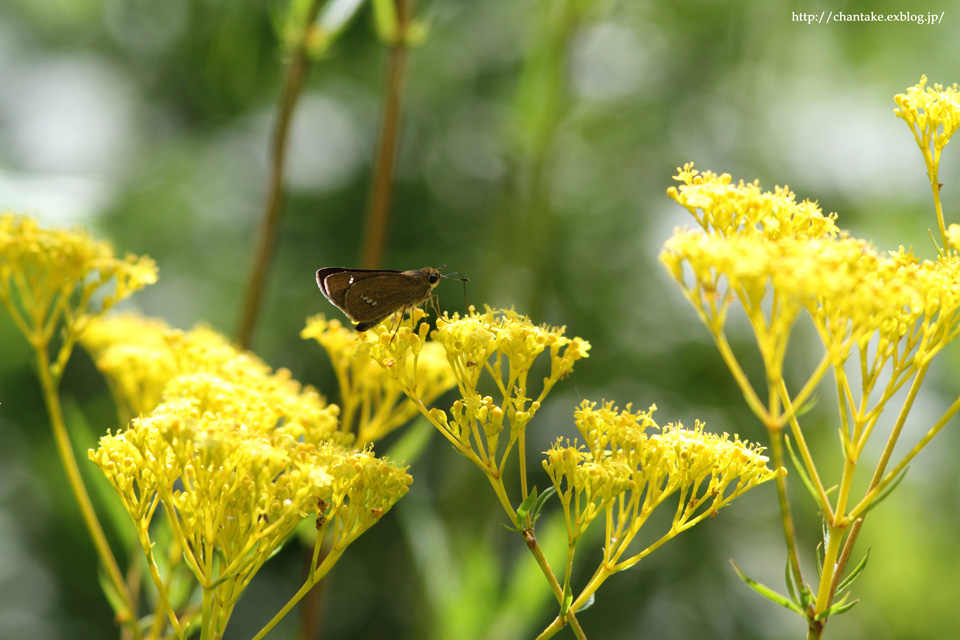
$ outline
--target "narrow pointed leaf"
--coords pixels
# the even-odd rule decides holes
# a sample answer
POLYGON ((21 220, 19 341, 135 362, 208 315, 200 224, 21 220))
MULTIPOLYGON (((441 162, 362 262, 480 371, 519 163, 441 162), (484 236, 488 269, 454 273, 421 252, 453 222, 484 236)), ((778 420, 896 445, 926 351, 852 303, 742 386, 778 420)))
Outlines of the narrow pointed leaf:
POLYGON ((867 563, 869 556, 869 548, 861 562, 853 569, 847 577, 843 579, 837 587, 837 594, 848 588, 864 569, 867 563))
POLYGON ((750 578, 744 574, 735 561, 731 560, 731 563, 740 578, 750 587, 763 597, 792 611, 803 617, 804 613, 800 607, 788 598, 782 595, 770 588, 750 578))
POLYGON ((819 621, 824 620, 831 616, 843 613, 849 610, 854 606, 859 603, 859 599, 851 602, 846 602, 849 596, 849 592, 839 601, 835 603, 826 610, 818 614, 814 618, 814 620, 819 621))
POLYGON ((535 486, 533 491, 526 497, 517 509, 517 519, 518 523, 523 523, 533 507, 537 500, 537 492, 535 486))
POLYGON ((801 610, 805 610, 810 604, 812 600, 810 590, 803 582, 802 575, 795 571, 788 558, 785 570, 785 580, 791 599, 801 610))
POLYGON ((815 557, 817 565, 817 571, 818 577, 822 577, 823 570, 822 559, 821 555, 823 547, 823 542, 818 543, 815 553, 815 557))
MULTIPOLYGON (((538 517, 543 506, 550 497, 556 493, 556 489, 554 486, 550 486, 537 497, 530 511, 531 521, 535 522, 538 517)), ((534 486, 534 492, 537 490, 534 486)))
POLYGON ((365 4, 366 0, 332 0, 323 6, 319 15, 318 22, 323 28, 328 33, 335 36, 345 29, 358 13, 360 8, 365 4))
POLYGON ((118 619, 132 619, 131 613, 128 609, 122 595, 118 592, 110 578, 108 572, 104 569, 102 565, 98 565, 98 578, 100 583, 101 589, 111 606, 118 619))
POLYGON ((796 588, 791 564, 788 557, 785 567, 785 581, 791 601, 800 606, 802 606, 799 596, 797 586, 796 588))
POLYGON ((790 442, 789 435, 784 438, 788 453, 803 483, 814 500, 816 504, 820 505, 820 498, 814 487, 801 462, 795 453, 790 442))
POLYGON ((858 599, 845 604, 841 604, 839 603, 830 608, 826 613, 831 616, 840 614, 844 613, 848 611, 858 604, 861 601, 858 599))
POLYGON ((372 5, 376 31, 382 43, 392 45, 397 43, 399 32, 397 11, 393 0, 373 0, 372 5))
POLYGON ((820 396, 820 392, 814 392, 800 408, 796 410, 794 414, 796 418, 802 417, 808 413, 818 404, 820 396))
POLYGON ((863 516, 884 500, 899 484, 903 479, 910 466, 907 466, 884 488, 864 511, 863 516))

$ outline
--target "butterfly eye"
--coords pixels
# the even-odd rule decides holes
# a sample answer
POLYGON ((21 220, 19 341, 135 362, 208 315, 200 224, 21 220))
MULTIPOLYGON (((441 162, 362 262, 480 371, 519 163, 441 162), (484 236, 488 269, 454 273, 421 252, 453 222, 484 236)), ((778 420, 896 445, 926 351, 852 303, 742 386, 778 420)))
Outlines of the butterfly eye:
POLYGON ((429 280, 430 284, 435 284, 440 278, 441 277, 439 273, 431 273, 429 276, 429 280))

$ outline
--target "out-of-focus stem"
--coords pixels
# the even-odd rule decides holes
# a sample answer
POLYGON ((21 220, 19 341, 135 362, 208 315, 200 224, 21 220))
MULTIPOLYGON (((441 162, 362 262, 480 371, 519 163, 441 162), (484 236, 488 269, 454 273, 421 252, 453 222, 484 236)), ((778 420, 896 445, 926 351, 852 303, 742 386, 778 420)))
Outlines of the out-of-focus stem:
POLYGON ((288 65, 282 92, 279 97, 279 109, 272 142, 270 172, 267 195, 253 267, 242 312, 237 338, 238 346, 249 350, 262 299, 264 288, 275 248, 277 233, 282 213, 283 183, 286 151, 292 117, 299 98, 310 63, 309 53, 307 48, 309 29, 318 14, 322 0, 313 0, 288 65))
POLYGON ((390 44, 384 88, 382 112, 369 205, 366 222, 361 262, 362 267, 368 269, 380 268, 388 225, 402 109, 402 88, 406 65, 407 51, 407 34, 411 19, 411 0, 395 0, 397 20, 396 40, 390 44))

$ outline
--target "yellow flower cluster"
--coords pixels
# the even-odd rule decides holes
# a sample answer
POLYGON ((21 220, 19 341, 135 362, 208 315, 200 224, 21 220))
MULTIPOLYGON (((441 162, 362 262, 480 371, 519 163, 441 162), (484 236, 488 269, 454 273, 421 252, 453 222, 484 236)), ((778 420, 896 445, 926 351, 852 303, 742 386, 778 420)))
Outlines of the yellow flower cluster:
POLYGON ((312 442, 328 441, 337 431, 337 407, 326 403, 316 391, 309 387, 304 388, 284 369, 273 372, 268 365, 251 353, 239 351, 220 334, 206 327, 199 327, 187 332, 171 329, 161 321, 130 314, 123 314, 96 319, 82 337, 82 342, 109 381, 126 418, 147 414, 164 399, 191 398, 203 410, 230 416, 254 405, 271 418, 263 423, 267 429, 280 426, 294 436, 312 442))
MULTIPOLYGON (((866 241, 832 233, 811 236, 801 233, 771 237, 767 234, 720 231, 709 225, 707 233, 679 230, 666 244, 660 258, 714 333, 722 327, 730 299, 739 298, 760 340, 769 335, 783 344, 799 312, 808 310, 836 365, 847 359, 851 346, 864 346, 874 335, 879 339, 878 363, 893 357, 906 368, 912 363, 904 357, 917 347, 916 359, 929 357, 956 335, 960 301, 957 294, 960 270, 956 256, 944 255, 932 261, 921 261, 903 249, 881 256, 866 241)), ((727 191, 727 196, 701 200, 730 218, 737 218, 743 201, 756 200, 756 186, 742 184, 727 191)), ((806 204, 772 210, 762 224, 763 228, 785 228, 797 219, 810 219, 806 204)), ((718 213, 702 212, 697 220, 718 218, 718 213)), ((692 170, 689 164, 677 179, 688 180, 692 170)), ((688 193, 687 204, 697 200, 688 193)), ((804 229, 821 226, 803 224, 804 229)))
MULTIPOLYGON (((338 320, 327 320, 322 313, 307 320, 307 324, 301 333, 302 338, 315 340, 326 350, 333 365, 340 390, 341 421, 340 428, 346 433, 355 434, 357 447, 372 442, 406 423, 419 412, 418 406, 405 395, 401 387, 394 382, 397 377, 395 366, 385 370, 371 359, 366 348, 360 344, 368 340, 378 340, 380 335, 393 337, 394 318, 389 319, 373 330, 359 333, 345 326, 338 320)), ((404 376, 416 380, 420 401, 427 406, 457 383, 440 345, 428 342, 414 356, 404 361, 404 376)), ((410 319, 402 321, 408 327, 423 317, 423 311, 415 308, 410 319)))
POLYGON ((676 495, 677 506, 670 531, 658 544, 709 516, 749 489, 776 477, 777 473, 767 468, 768 457, 761 455, 762 447, 729 437, 705 432, 699 421, 693 430, 684 429, 681 425, 669 425, 661 429, 651 417, 655 407, 645 412, 622 411, 609 402, 599 406, 585 400, 575 412, 575 423, 586 445, 571 444, 560 439, 547 452, 543 466, 556 489, 567 518, 568 534, 574 543, 598 515, 604 515, 607 529, 604 540, 606 572, 614 572, 635 564, 646 552, 625 560, 620 558, 653 510, 671 496, 676 495))
MULTIPOLYGON (((204 327, 185 332, 170 329, 160 322, 129 315, 104 318, 91 325, 84 342, 122 400, 139 415, 126 430, 104 436, 89 457, 102 469, 134 520, 143 550, 151 560, 154 547, 151 524, 160 505, 185 561, 204 591, 216 591, 213 619, 222 630, 239 595, 256 572, 310 511, 316 511, 318 527, 332 532, 333 546, 324 566, 307 580, 311 585, 320 578, 348 544, 373 524, 405 493, 412 480, 404 468, 375 457, 369 448, 358 451, 344 446, 351 439, 337 430, 338 407, 326 403, 312 388, 303 389, 285 369, 275 372, 252 354, 240 352, 218 333, 204 327)), ((152 571, 158 589, 163 593, 165 578, 152 571)))
POLYGON ((376 340, 362 344, 368 354, 398 381, 404 391, 456 448, 473 460, 491 476, 499 476, 503 461, 555 383, 569 374, 577 360, 586 356, 591 345, 582 339, 564 337, 564 328, 533 324, 530 319, 511 310, 495 310, 488 308, 481 314, 471 307, 468 315, 445 315, 437 320, 437 328, 430 336, 441 347, 452 370, 461 398, 454 402, 449 412, 436 408, 428 411, 421 399, 421 379, 419 362, 430 343, 425 340, 430 327, 424 322, 415 333, 410 326, 401 327, 394 339, 384 331, 376 340), (529 398, 528 378, 539 356, 545 353, 549 356, 549 370, 536 397, 529 398), (481 377, 486 371, 500 400, 480 393, 481 377), (501 434, 506 423, 509 429, 507 446, 503 452, 499 452, 501 434))
POLYGON ((42 229, 35 219, 4 212, 0 217, 0 298, 15 323, 37 352, 45 352, 62 321, 64 328, 64 343, 55 362, 54 377, 58 377, 69 356, 72 346, 91 317, 105 311, 137 290, 156 281, 158 272, 151 258, 128 254, 122 259, 116 257, 109 243, 94 239, 84 230, 42 229), (113 285, 112 293, 101 294, 108 283, 113 285), (100 299, 99 308, 91 309, 95 296, 100 299))
POLYGON ((120 412, 120 424, 127 424, 133 417, 147 414, 161 402, 165 386, 177 373, 172 351, 166 338, 172 329, 162 320, 142 317, 138 314, 123 313, 105 316, 90 323, 80 339, 80 343, 90 354, 108 382, 120 412))
POLYGON ((926 86, 927 78, 924 74, 918 84, 909 88, 905 94, 898 94, 894 98, 898 108, 893 111, 910 126, 921 149, 929 149, 932 141, 935 151, 942 150, 960 125, 960 89, 956 83, 946 88, 939 84, 934 84, 933 88, 926 86))
POLYGON ((704 230, 723 238, 742 235, 751 236, 756 235, 772 240, 783 238, 802 238, 811 239, 837 235, 836 214, 824 215, 816 204, 810 201, 796 202, 795 194, 786 187, 777 187, 774 193, 761 191, 758 182, 733 184, 729 174, 718 174, 708 171, 701 173, 689 162, 673 177, 682 185, 668 188, 668 195, 689 211, 704 230))
POLYGON ((90 451, 90 457, 103 471, 135 521, 145 552, 151 554, 150 523, 157 507, 162 505, 188 566, 205 589, 215 588, 226 614, 250 579, 308 512, 322 507, 325 523, 334 522, 334 544, 342 548, 379 519, 406 492, 411 479, 404 470, 376 458, 370 451, 351 452, 332 442, 311 442, 298 437, 301 429, 289 428, 289 422, 275 427, 276 411, 262 403, 245 403, 240 396, 222 413, 199 409, 197 400, 170 399, 145 417, 135 419, 129 429, 102 437, 98 451, 90 451))

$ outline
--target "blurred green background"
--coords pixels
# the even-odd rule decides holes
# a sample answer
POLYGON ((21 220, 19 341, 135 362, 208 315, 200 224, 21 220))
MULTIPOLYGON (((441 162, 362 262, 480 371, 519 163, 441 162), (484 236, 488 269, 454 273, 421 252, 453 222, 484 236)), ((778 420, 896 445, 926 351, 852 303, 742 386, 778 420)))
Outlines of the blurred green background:
MULTIPOLYGON (((766 441, 706 334, 656 260, 661 244, 687 215, 664 194, 678 165, 689 162, 772 188, 784 184, 839 215, 839 225, 887 250, 911 244, 919 255, 933 255, 927 229, 936 225, 924 166, 911 134, 893 114, 893 97, 925 75, 945 85, 959 80, 960 50, 955 44, 960 2, 765 2, 565 0, 416 1, 413 14, 428 28, 425 40, 410 52, 403 98, 403 127, 384 267, 402 269, 444 264, 469 276, 468 302, 511 307, 592 341, 591 355, 551 395, 531 430, 530 453, 544 450, 557 435, 573 435, 572 410, 583 398, 658 407, 659 422, 705 420, 710 430, 766 441), (945 13, 943 25, 877 22, 806 24, 793 15, 825 11, 945 13)), ((200 321, 235 335, 265 195, 268 147, 284 62, 273 22, 286 3, 208 0, 4 0, 0 5, 0 208, 35 214, 48 225, 84 225, 123 252, 147 253, 159 262, 160 282, 133 297, 131 305, 185 329, 200 321)), ((481 475, 436 436, 412 466, 413 489, 383 521, 353 544, 325 586, 323 638, 530 638, 554 618, 555 609, 527 551, 501 524, 505 519, 481 475)), ((317 267, 359 265, 386 55, 366 6, 323 58, 313 64, 293 125, 282 226, 253 350, 337 401, 332 369, 319 346, 298 338, 308 314, 338 315, 312 280, 317 267)), ((96 560, 59 468, 27 346, 4 313, 0 318, 0 639, 103 638, 117 635, 96 578, 96 560)), ((727 561, 732 558, 751 576, 782 591, 784 558, 774 487, 766 484, 600 588, 596 604, 579 617, 590 638, 801 638, 803 622, 757 596, 738 580, 727 561)), ((934 638, 959 628, 960 481, 956 473, 957 429, 950 427, 917 460, 899 489, 867 519, 857 550, 871 549, 870 563, 853 588, 860 605, 829 623, 827 638, 934 638)), ((106 388, 86 354, 78 349, 65 376, 63 393, 80 456, 117 419, 106 388)), ((266 566, 231 622, 228 638, 250 638, 302 581, 303 553, 294 542, 266 566)), ((930 376, 903 439, 911 445, 960 390, 955 353, 930 376)), ((806 431, 820 459, 839 460, 833 403, 827 386, 806 431)), ((947 222, 958 221, 959 150, 948 147, 940 170, 947 222)), ((795 482, 808 572, 820 528, 818 515, 795 482)), ((733 323, 730 336, 749 366, 757 364, 745 323, 733 323)), ((459 283, 441 283, 442 308, 463 310, 459 283)), ((791 364, 806 372, 811 358, 799 345, 791 364)), ((296 616, 270 637, 295 637, 296 616)), ((581 571, 590 573, 599 557, 580 555, 581 571)), ((396 438, 377 444, 383 454, 396 438)))

